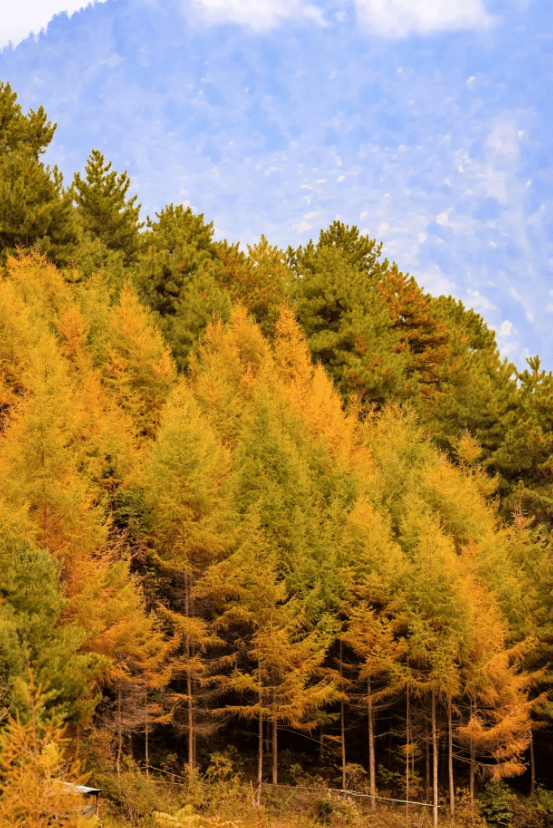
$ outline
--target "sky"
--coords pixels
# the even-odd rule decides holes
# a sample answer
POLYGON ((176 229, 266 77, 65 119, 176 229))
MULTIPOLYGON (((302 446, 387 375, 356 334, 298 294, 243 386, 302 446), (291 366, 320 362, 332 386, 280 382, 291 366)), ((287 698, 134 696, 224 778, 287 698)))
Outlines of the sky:
POLYGON ((214 223, 215 238, 254 245, 262 235, 283 249, 313 240, 337 218, 383 244, 382 255, 434 296, 450 294, 476 310, 496 333, 500 354, 524 371, 527 357, 538 354, 546 371, 553 370, 553 171, 553 17, 550 0, 214 0, 104 0, 86 5, 82 0, 21 0, 3 12, 0 24, 0 80, 11 84, 24 111, 41 105, 58 128, 44 161, 60 168, 68 185, 77 170, 82 174, 91 149, 99 149, 118 172, 127 171, 131 180, 129 195, 137 193, 143 220, 170 203, 187 205, 214 223))

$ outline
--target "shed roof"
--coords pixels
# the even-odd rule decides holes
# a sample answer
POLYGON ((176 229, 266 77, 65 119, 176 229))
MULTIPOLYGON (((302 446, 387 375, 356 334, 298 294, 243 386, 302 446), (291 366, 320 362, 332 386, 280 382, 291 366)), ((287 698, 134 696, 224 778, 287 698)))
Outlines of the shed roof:
POLYGON ((74 789, 85 795, 95 794, 99 794, 102 790, 102 789, 95 788, 81 785, 75 785, 67 782, 63 784, 76 788, 74 789))

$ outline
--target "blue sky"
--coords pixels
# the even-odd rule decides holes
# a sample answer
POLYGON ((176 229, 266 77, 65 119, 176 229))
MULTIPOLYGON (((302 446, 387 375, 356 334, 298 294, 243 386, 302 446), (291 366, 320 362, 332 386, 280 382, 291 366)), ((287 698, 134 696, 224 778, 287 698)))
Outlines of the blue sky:
POLYGON ((214 223, 216 237, 253 245, 262 234, 279 246, 304 244, 337 218, 384 243, 383 254, 433 295, 451 294, 479 312, 496 332, 501 353, 523 370, 526 357, 539 353, 546 371, 553 369, 553 73, 553 15, 550 0, 249 0, 106 0, 81 8, 82 0, 20 0, 0 28, 0 80, 11 83, 24 110, 42 105, 58 128, 45 160, 60 167, 68 184, 76 170, 82 172, 91 149, 99 149, 119 172, 127 170, 146 217, 171 202, 188 205, 214 223))

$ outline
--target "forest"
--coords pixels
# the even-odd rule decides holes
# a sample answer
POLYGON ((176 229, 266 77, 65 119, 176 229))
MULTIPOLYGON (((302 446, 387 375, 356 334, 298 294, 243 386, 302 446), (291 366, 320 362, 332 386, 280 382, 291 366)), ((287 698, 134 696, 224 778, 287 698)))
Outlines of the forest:
POLYGON ((553 825, 551 662, 553 655, 553 378, 533 356, 522 373, 504 358, 482 317, 451 296, 433 297, 382 255, 382 244, 337 220, 304 247, 280 249, 263 237, 253 246, 214 240, 213 224, 183 205, 170 204, 143 223, 129 180, 95 149, 69 185, 41 159, 56 133, 42 107, 24 114, 9 83, 0 82, 0 826, 162 826, 302 828, 310 826, 508 826, 530 828, 553 825), (74 784, 101 789, 99 815, 85 819, 74 784))

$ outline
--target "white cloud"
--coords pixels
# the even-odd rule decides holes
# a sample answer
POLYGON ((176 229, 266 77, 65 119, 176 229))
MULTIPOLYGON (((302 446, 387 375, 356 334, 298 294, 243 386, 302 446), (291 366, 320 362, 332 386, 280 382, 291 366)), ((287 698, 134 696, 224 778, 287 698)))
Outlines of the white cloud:
POLYGON ((501 325, 499 332, 499 335, 503 337, 504 336, 508 336, 510 333, 513 326, 513 325, 509 320, 505 320, 501 325))
POLYGON ((497 309, 495 305, 486 297, 481 294, 478 290, 473 290, 469 288, 468 291, 469 298, 468 303, 474 310, 482 314, 497 309))
POLYGON ((277 3, 272 0, 192 0, 193 4, 206 22, 212 24, 232 22, 247 26, 257 32, 264 32, 278 25, 283 20, 295 17, 311 18, 321 26, 327 26, 320 9, 312 4, 306 3, 302 0, 281 0, 277 3))
MULTIPOLYGON (((18 0, 18 2, 2 4, 0 31, 0 48, 7 46, 11 40, 14 47, 25 39, 32 33, 36 35, 45 28, 56 14, 67 12, 69 16, 91 4, 91 0, 18 0)), ((99 0, 100 3, 106 0, 99 0)))
POLYGON ((452 2, 452 0, 356 0, 357 11, 360 21, 368 26, 373 33, 388 38, 399 38, 414 34, 428 35, 439 31, 472 28, 486 28, 494 24, 494 19, 486 12, 481 0, 463 0, 463 2, 452 2))
POLYGON ((515 124, 511 121, 500 121, 496 125, 486 140, 486 146, 497 156, 511 164, 515 163, 518 159, 519 153, 519 147, 516 132, 515 124))

